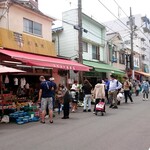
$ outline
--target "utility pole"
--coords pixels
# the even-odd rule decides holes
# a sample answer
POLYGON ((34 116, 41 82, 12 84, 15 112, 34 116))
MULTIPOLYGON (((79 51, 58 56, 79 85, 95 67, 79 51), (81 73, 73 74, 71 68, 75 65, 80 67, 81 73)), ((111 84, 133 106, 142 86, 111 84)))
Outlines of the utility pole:
POLYGON ((130 34, 131 38, 131 50, 130 63, 130 67, 132 71, 132 79, 134 79, 134 59, 133 61, 134 57, 133 46, 133 39, 134 31, 133 27, 134 23, 132 14, 132 10, 130 6, 130 18, 129 16, 130 21, 129 19, 131 32, 130 34))
MULTIPOLYGON (((83 64, 83 58, 82 53, 83 55, 82 44, 82 0, 78 0, 78 28, 79 26, 78 35, 78 50, 79 58, 78 62, 82 64, 83 64)), ((82 83, 83 81, 83 73, 81 70, 79 73, 79 83, 82 83)))

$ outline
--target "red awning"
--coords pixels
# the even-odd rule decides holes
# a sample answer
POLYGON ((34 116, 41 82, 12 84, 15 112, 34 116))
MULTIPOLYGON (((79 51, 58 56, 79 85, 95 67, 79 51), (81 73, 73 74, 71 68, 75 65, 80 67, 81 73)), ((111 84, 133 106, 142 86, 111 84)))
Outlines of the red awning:
POLYGON ((135 73, 145 76, 150 77, 150 73, 149 73, 138 71, 135 70, 135 73))
POLYGON ((14 59, 16 59, 27 64, 27 65, 36 66, 49 67, 53 68, 57 68, 66 70, 70 70, 85 71, 89 71, 91 68, 82 64, 76 62, 71 60, 69 60, 53 57, 48 56, 44 56, 33 54, 22 52, 8 50, 4 49, 0 49, 0 53, 2 53, 9 56, 14 59))

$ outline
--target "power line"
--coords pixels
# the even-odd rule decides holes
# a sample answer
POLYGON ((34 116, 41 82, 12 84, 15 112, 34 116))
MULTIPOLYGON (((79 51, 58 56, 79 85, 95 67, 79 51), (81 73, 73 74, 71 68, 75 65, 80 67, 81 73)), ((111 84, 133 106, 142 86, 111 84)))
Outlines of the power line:
POLYGON ((114 1, 117 5, 123 12, 127 17, 129 17, 122 8, 117 2, 116 0, 114 0, 114 1))
MULTIPOLYGON (((101 37, 90 31, 82 27, 83 31, 87 32, 93 35, 98 38, 103 39, 101 40, 107 41, 107 40, 101 37)), ((79 29, 81 27, 79 27, 75 24, 69 22, 65 20, 59 20, 61 21, 76 28, 79 29)))
MULTIPOLYGON (((95 18, 96 17, 91 17, 90 16, 93 16, 95 15, 91 14, 90 15, 89 17, 93 19, 103 25, 103 23, 95 18)), ((114 32, 117 32, 113 30, 108 26, 104 24, 104 26, 114 32)), ((81 8, 84 10, 86 9, 81 8)), ((83 11, 83 13, 84 13, 84 12, 83 11)))
MULTIPOLYGON (((103 6, 104 8, 105 6, 105 10, 106 9, 118 20, 130 30, 131 29, 127 26, 125 25, 127 24, 125 24, 117 17, 103 4, 100 0, 98 0, 103 6)), ((127 17, 129 16, 126 14, 116 1, 116 0, 113 1, 119 6, 117 7, 120 7, 120 9, 124 12, 127 17)), ((149 42, 150 39, 144 34, 146 33, 143 33, 140 29, 139 31, 148 39, 149 42)), ((143 26, 143 25, 138 28, 139 29, 143 26)), ((134 29, 133 28, 133 30, 134 30, 134 29)), ((132 32, 132 31, 131 30, 131 32, 132 32)), ((148 47, 149 47, 149 46, 148 45, 148 47)))
POLYGON ((99 0, 98 0, 99 4, 100 2, 102 6, 103 5, 104 8, 108 10, 106 11, 108 11, 118 20, 127 28, 130 30, 130 28, 122 21, 114 14, 109 10, 111 9, 109 9, 99 0))
POLYGON ((130 33, 128 33, 128 34, 123 36, 122 38, 124 38, 130 35, 130 33))

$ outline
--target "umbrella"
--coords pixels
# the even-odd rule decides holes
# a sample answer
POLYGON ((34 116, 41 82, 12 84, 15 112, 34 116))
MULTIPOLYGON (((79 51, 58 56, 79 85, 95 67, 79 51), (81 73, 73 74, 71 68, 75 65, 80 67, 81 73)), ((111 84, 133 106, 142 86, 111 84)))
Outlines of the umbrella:
POLYGON ((21 73, 26 71, 19 70, 14 68, 8 67, 1 65, 0 66, 0 74, 13 73, 21 73))

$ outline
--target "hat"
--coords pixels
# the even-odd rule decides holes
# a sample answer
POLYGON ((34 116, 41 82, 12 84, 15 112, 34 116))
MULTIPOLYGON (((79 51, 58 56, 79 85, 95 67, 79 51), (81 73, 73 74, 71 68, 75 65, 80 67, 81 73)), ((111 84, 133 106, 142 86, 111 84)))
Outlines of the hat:
POLYGON ((56 79, 53 77, 52 77, 48 80, 53 81, 56 79))

